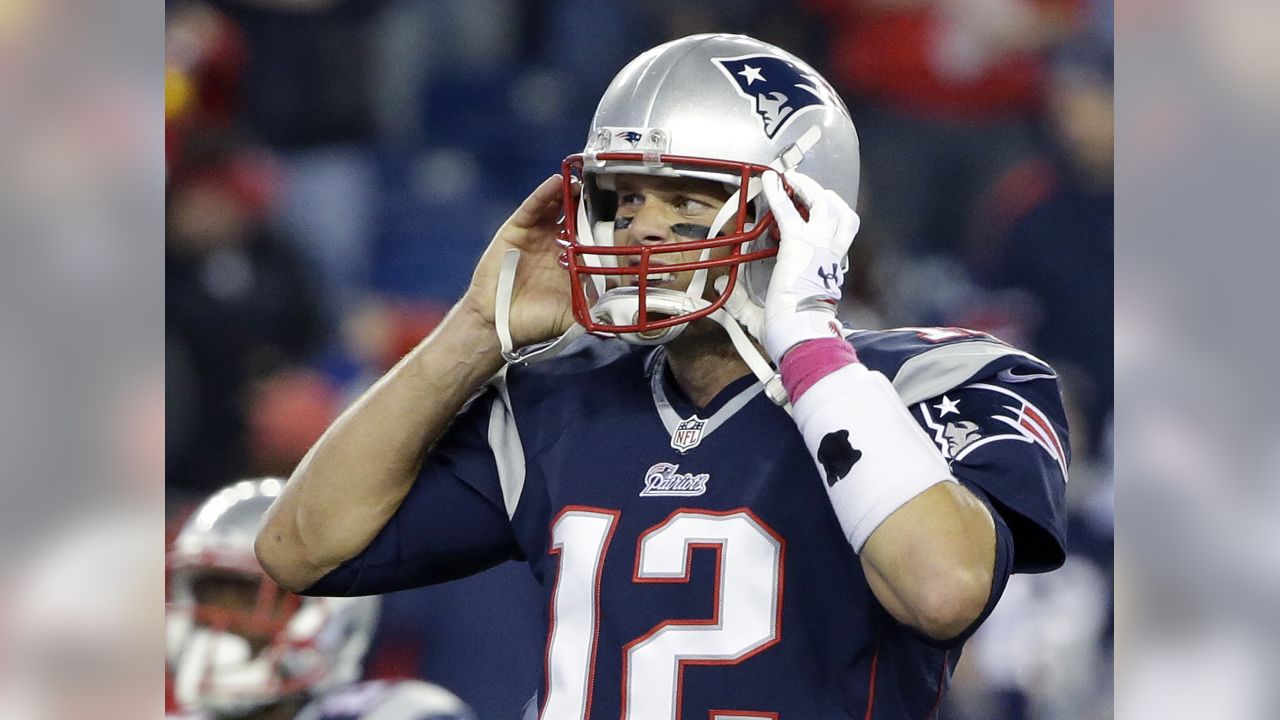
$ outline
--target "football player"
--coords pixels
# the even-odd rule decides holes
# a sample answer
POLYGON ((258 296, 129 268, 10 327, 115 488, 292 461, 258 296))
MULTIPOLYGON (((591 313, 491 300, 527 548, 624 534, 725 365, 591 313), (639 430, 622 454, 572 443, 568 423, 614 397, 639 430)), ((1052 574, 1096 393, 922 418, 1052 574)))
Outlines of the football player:
POLYGON ((303 460, 274 506, 255 546, 265 567, 282 585, 308 594, 344 596, 407 588, 473 573, 510 558, 525 559, 545 588, 549 625, 537 712, 545 719, 934 718, 965 640, 995 605, 1011 572, 1047 571, 1064 562, 1063 500, 1069 452, 1055 372, 1035 357, 978 332, 934 328, 855 332, 835 318, 850 245, 857 231, 858 141, 849 113, 830 85, 803 61, 769 44, 735 35, 699 35, 664 44, 639 56, 616 76, 598 106, 586 146, 531 194, 493 238, 464 295, 441 326, 344 413, 303 460))
POLYGON ((168 557, 169 604, 166 612, 167 670, 176 717, 254 720, 474 720, 474 715, 457 697, 440 687, 414 680, 358 682, 380 608, 378 598, 305 598, 282 590, 264 574, 253 555, 253 541, 268 507, 284 485, 279 479, 242 480, 214 494, 195 511, 175 540, 168 557))

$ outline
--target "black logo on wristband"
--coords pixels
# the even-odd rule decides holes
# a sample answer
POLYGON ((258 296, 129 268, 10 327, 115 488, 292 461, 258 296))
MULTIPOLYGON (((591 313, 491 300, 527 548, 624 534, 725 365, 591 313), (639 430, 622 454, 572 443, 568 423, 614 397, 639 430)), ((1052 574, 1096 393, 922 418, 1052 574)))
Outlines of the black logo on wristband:
POLYGON ((840 430, 829 433, 822 439, 816 457, 826 473, 826 481, 829 487, 833 486, 850 472, 852 468, 862 457, 862 452, 852 447, 847 430, 840 430))

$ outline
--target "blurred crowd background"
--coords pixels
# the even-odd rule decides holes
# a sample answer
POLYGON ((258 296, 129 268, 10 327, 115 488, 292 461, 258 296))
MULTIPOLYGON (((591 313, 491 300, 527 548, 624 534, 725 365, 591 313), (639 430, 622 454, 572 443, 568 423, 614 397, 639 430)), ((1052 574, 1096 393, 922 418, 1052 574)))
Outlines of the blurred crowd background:
MULTIPOLYGON (((1280 611, 1280 455, 1276 454, 1275 309, 1280 304, 1275 229, 1280 226, 1280 4, 1245 0, 1117 0, 1111 26, 1108 5, 1068 5, 1073 28, 1065 36, 1009 29, 1000 17, 963 26, 937 2, 888 1, 859 43, 840 45, 853 17, 821 14, 847 6, 685 2, 680 10, 649 4, 444 2, 378 4, 364 20, 314 0, 199 8, 179 23, 185 6, 129 0, 6 0, 0 4, 0 540, 0 718, 19 720, 133 720, 162 716, 163 531, 205 482, 165 470, 169 462, 192 452, 186 426, 217 410, 191 411, 196 358, 164 320, 178 316, 160 297, 183 286, 161 260, 175 255, 165 209, 179 175, 173 141, 215 158, 229 148, 271 182, 239 184, 242 210, 207 214, 284 236, 285 205, 323 172, 289 174, 291 147, 253 124, 295 105, 301 94, 332 92, 341 106, 366 108, 354 147, 373 160, 377 187, 361 218, 375 229, 353 246, 373 258, 353 283, 363 312, 323 310, 309 349, 290 355, 258 336, 249 355, 230 343, 217 354, 240 380, 232 472, 264 472, 288 463, 256 448, 276 447, 251 409, 264 388, 332 408, 361 385, 361 367, 376 367, 431 326, 434 310, 422 302, 458 276, 443 270, 452 251, 476 253, 505 205, 485 225, 456 207, 488 197, 522 171, 518 157, 564 130, 565 146, 547 150, 548 164, 579 146, 593 92, 632 52, 668 36, 701 29, 747 30, 806 54, 843 86, 871 153, 873 112, 900 113, 925 101, 865 82, 934 77, 952 88, 986 58, 1031 55, 1038 98, 1023 124, 1050 168, 1065 167, 1064 137, 1098 148, 1089 130, 1050 135, 1057 63, 1082 39, 1116 36, 1116 188, 1124 200, 1115 218, 1115 424, 1095 423, 1092 450, 1076 450, 1098 470, 1072 479, 1073 507, 1101 521, 1073 524, 1072 542, 1110 517, 1106 491, 1079 493, 1090 475, 1105 489, 1110 448, 1116 451, 1115 715, 1122 718, 1267 720, 1280 716, 1280 611), (511 119, 476 148, 442 139, 503 112, 511 119), (395 229, 407 224, 425 249, 387 260, 395 229), (292 33, 309 35, 316 50, 288 64, 269 55, 296 44, 292 33), (449 91, 485 68, 520 67, 518 74, 449 91), (250 59, 250 25, 261 39, 272 16, 281 35, 250 59), (231 128, 232 142, 204 142, 214 134, 176 132, 183 125, 231 128), (555 121, 535 126, 512 107, 553 107, 555 121), (390 211, 417 203, 436 212, 419 226, 390 211), (496 173, 477 175, 484 153, 510 155, 496 173), (862 58, 838 48, 874 47, 896 33, 879 45, 898 51, 862 58), (286 89, 258 94, 250 124, 248 84, 286 89), (209 62, 221 45, 237 71, 209 62), (395 51, 408 62, 364 66, 395 51), (339 66, 320 72, 322 58, 341 54, 339 66), (295 368, 292 384, 263 382, 295 368), (972 42, 974 27, 1003 39, 972 42), (872 60, 898 71, 868 74, 872 60)), ((952 697, 966 706, 943 716, 967 718, 1003 702, 1049 718, 1073 701, 1105 706, 1106 662, 1070 659, 1105 654, 1108 614, 1088 609, 1109 597, 1075 578, 1098 575, 1107 555, 1083 570, 1025 579, 1004 601, 1012 613, 961 661, 952 697), (1096 673, 1105 679, 1075 697, 1068 691, 1096 673)), ((960 226, 916 240, 894 239, 883 214, 858 247, 864 273, 850 285, 852 320, 893 324, 909 305, 886 297, 952 298, 938 305, 952 311, 994 289, 968 251, 941 241, 960 226), (958 262, 895 263, 921 254, 958 262), (889 282, 915 268, 916 286, 889 282)), ((443 675, 432 651, 449 648, 460 665, 493 664, 469 682, 499 688, 523 651, 454 596, 398 614, 418 648, 382 644, 380 671, 443 675), (481 627, 452 648, 442 615, 481 627)), ((235 260, 210 263, 226 298, 260 267, 235 260)), ((291 254, 314 259, 321 241, 295 229, 291 254)), ((869 155, 863 215, 878 213, 869 155)), ((1084 302, 1084 293, 1042 293, 1044 305, 1084 302)), ((1045 185, 1006 174, 1005 191, 1032 191, 1045 185)), ((303 128, 341 114, 328 106, 292 124, 303 128)), ((319 207, 349 207, 350 192, 332 190, 319 207)), ((1068 264, 1091 235, 1057 249, 1068 264)), ((299 426, 324 413, 290 411, 299 426)), ((310 278, 323 278, 321 260, 309 259, 310 278)), ((889 165, 926 162, 908 153, 889 165)), ((998 81, 1020 76, 1001 63, 998 81)), ((993 303, 1003 314, 1026 303, 993 303)), ((1070 318, 1092 321, 1084 304, 1070 318)))
MULTIPOLYGON (((159 678, 163 664, 164 528, 202 483, 164 474, 193 400, 174 375, 183 372, 177 333, 166 333, 165 274, 166 188, 179 176, 165 151, 166 127, 219 113, 191 114, 182 97, 209 105, 213 83, 195 80, 216 42, 173 42, 180 7, 137 0, 4 0, 0 10, 0 423, 0 718, 19 720, 135 720, 163 716, 159 678)), ((1116 456, 1115 717, 1148 720, 1270 720, 1280 715, 1280 611, 1280 454, 1276 453, 1275 306, 1280 306, 1275 229, 1280 226, 1280 4, 1251 0, 1116 0, 1113 27, 1107 5, 1072 5, 1068 39, 1030 44, 1039 96, 1029 123, 1038 149, 1062 168, 1062 146, 1050 142, 1052 69, 1078 38, 1104 37, 1115 27, 1116 151, 1115 440, 1097 423, 1098 442, 1077 457, 1116 456)), ((385 22, 345 36, 338 6, 295 0, 266 54, 282 50, 290 33, 313 33, 315 47, 342 46, 344 61, 317 81, 287 83, 280 95, 259 94, 258 118, 292 106, 303 92, 377 92, 378 123, 357 142, 380 170, 368 222, 380 229, 361 248, 382 259, 398 217, 387 206, 418 199, 436 214, 412 230, 441 249, 475 253, 492 228, 435 199, 483 183, 462 201, 484 197, 521 170, 515 158, 559 131, 576 128, 535 177, 578 146, 598 84, 640 46, 696 29, 746 29, 807 55, 844 87, 870 152, 872 113, 892 91, 852 84, 834 63, 848 27, 818 5, 691 3, 665 10, 648 3, 520 3, 519 7, 485 1, 376 4, 385 22), (537 79, 514 105, 558 113, 534 132, 516 109, 475 110, 469 102, 503 96, 486 85, 430 94, 475 64, 537 79), (485 125, 493 112, 512 117, 472 151, 429 135, 485 125), (512 154, 498 172, 478 179, 465 161, 486 151, 512 154), (369 72, 359 58, 396 51, 410 62, 369 72), (368 82, 341 82, 348 71, 368 82)), ((1038 607, 1048 624, 1018 610, 961 661, 947 717, 970 717, 1003 701, 1046 716, 1075 700, 1105 706, 1106 692, 1063 692, 1106 668, 1072 660, 1108 647, 1091 636, 1090 605, 1108 598, 1075 578, 1095 576, 1106 560, 1024 582, 1006 597, 1006 607, 1038 607)), ((375 265, 353 287, 378 289, 365 314, 323 312, 322 350, 306 351, 293 387, 358 388, 358 373, 326 360, 345 327, 362 352, 414 341, 432 322, 420 303, 427 283, 462 282, 435 267, 450 256, 423 252, 375 265), (400 267, 415 289, 391 282, 400 267)), ((891 290, 915 297, 951 297, 944 310, 989 291, 970 262, 940 266, 916 285, 893 284, 910 242, 890 245, 886 217, 861 235, 864 276, 851 282, 859 322, 872 325, 866 306, 891 325, 908 305, 884 299, 891 290)), ((930 13, 911 17, 912 0, 881 1, 901 22, 863 24, 869 38, 846 47, 890 46, 900 52, 870 59, 898 69, 872 78, 926 77, 994 55, 930 13)), ((487 612, 446 597, 403 617, 421 646, 383 655, 384 673, 441 674, 423 660, 451 638, 442 616, 477 625, 473 644, 453 644, 453 664, 464 666, 482 651, 497 670, 516 664, 519 648, 476 620, 487 612)), ((281 74, 318 72, 325 53, 308 53, 295 71, 281 60, 255 60, 243 49, 239 91, 228 92, 223 116, 273 178, 288 178, 287 149, 247 122, 245 83, 269 87, 281 74)), ((1079 494, 1083 477, 1108 478, 1105 459, 1088 475, 1076 464, 1072 503, 1102 522, 1073 524, 1073 545, 1085 528, 1106 527, 1106 492, 1079 494)), ((248 27, 234 13, 283 18, 284 5, 246 2, 194 27, 248 27)), ((301 182, 276 179, 264 206, 274 228, 301 182)), ((283 354, 273 350, 254 354, 250 398, 283 354)), ((974 24, 1022 47, 1043 32, 1013 32, 998 18, 974 24)), ((242 449, 249 472, 286 464, 242 449)), ((290 242, 297 256, 315 256, 316 239, 302 234, 290 242)), ((1045 293, 1045 304, 1084 302, 1086 293, 1045 293)), ((870 156, 863 215, 875 212, 870 156)), ((1000 187, 1029 191, 1042 185, 1014 177, 1000 187)), ((1083 306, 1068 318, 1109 326, 1083 306)), ((505 676, 480 672, 471 683, 499 685, 505 676)), ((892 159, 903 165, 926 161, 918 154, 892 159)), ((1076 127, 1081 146, 1102 146, 1076 127)), ((1088 272, 1108 274, 1107 261, 1095 261, 1088 272)), ((996 79, 1019 76, 1001 64, 996 79)))
MULTIPOLYGON (((501 220, 566 155, 581 150, 595 102, 615 72, 646 47, 699 31, 743 32, 777 44, 814 63, 844 96, 862 137, 862 221, 842 315, 858 327, 961 326, 989 332, 1050 361, 1061 373, 1072 424, 1071 559, 1055 574, 1018 577, 959 665, 945 716, 957 720, 1087 720, 1111 717, 1113 622, 1113 9, 1111 0, 642 0, 172 0, 165 3, 165 511, 171 535, 194 503, 232 479, 288 472, 342 407, 424 336, 465 288, 473 265, 501 220)), ((545 622, 531 576, 522 565, 508 564, 472 579, 388 597, 371 676, 420 676, 451 688, 486 718, 514 718, 537 685, 545 622)))

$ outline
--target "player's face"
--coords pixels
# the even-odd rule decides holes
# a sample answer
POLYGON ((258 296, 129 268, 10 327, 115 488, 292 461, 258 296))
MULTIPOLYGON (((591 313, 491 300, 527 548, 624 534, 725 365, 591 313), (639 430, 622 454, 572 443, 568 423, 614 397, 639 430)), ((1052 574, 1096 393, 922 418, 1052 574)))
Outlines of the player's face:
POLYGON ((193 589, 198 609, 197 622, 214 628, 231 632, 244 638, 250 643, 254 655, 261 651, 282 628, 298 604, 297 597, 284 591, 267 579, 224 573, 208 573, 193 579, 193 589))
MULTIPOLYGON (((617 180, 617 212, 615 218, 614 239, 615 245, 632 247, 655 246, 705 239, 716 216, 731 194, 721 182, 690 178, 669 178, 638 175, 620 175, 617 180)), ((649 275, 649 286, 682 291, 688 287, 695 271, 676 273, 661 273, 661 265, 698 261, 701 251, 658 253, 651 256, 650 266, 657 269, 649 275)), ((710 270, 706 286, 710 288, 715 277, 728 271, 722 267, 710 270)), ((709 258, 725 257, 730 252, 730 248, 715 248, 709 258)), ((639 266, 639 258, 623 256, 618 261, 633 267, 639 266)), ((634 278, 623 276, 620 283, 635 284, 634 278)))

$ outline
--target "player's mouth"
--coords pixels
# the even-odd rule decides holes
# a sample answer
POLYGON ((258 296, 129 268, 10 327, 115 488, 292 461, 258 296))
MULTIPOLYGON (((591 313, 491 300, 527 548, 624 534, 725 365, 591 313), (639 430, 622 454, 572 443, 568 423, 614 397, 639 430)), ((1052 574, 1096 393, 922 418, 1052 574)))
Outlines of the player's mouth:
MULTIPOLYGON (((653 271, 656 269, 660 270, 662 264, 656 263, 650 263, 650 272, 646 275, 647 285, 651 287, 667 285, 673 282, 676 277, 676 273, 653 271)), ((638 285, 639 279, 639 263, 629 263, 628 268, 636 272, 634 283, 638 285)))

